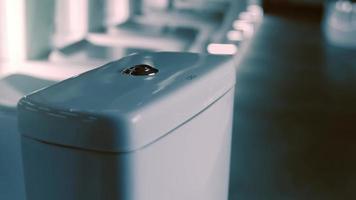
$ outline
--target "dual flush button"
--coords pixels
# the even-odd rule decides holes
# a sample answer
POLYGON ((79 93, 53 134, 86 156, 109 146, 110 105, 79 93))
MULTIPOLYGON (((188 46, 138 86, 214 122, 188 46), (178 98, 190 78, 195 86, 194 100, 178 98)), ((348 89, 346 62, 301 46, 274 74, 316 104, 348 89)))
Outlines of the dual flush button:
POLYGON ((152 76, 156 74, 159 70, 149 65, 145 64, 139 64, 134 66, 123 70, 122 73, 127 75, 136 76, 152 76))

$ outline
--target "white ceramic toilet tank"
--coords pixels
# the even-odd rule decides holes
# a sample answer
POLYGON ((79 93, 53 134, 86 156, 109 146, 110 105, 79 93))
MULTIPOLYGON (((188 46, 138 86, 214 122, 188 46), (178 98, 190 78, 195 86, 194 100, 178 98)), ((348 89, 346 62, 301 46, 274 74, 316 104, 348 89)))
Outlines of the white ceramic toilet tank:
POLYGON ((132 55, 54 85, 24 97, 18 104, 19 129, 21 133, 27 198, 29 200, 186 200, 227 200, 228 192, 230 151, 235 75, 232 59, 227 56, 205 55, 189 53, 160 52, 132 55))

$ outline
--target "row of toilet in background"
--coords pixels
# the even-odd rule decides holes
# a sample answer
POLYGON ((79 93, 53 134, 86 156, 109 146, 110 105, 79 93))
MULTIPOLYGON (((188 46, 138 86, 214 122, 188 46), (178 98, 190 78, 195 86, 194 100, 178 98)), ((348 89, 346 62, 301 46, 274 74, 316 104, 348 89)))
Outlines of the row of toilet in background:
MULTIPOLYGON (((0 157, 0 163, 7 163, 1 166, 0 173, 6 173, 1 180, 6 180, 6 184, 0 181, 0 188, 9 192, 0 194, 5 195, 3 199, 23 199, 24 195, 23 180, 20 153, 19 135, 17 130, 16 107, 17 101, 23 96, 41 88, 46 87, 55 83, 93 68, 99 66, 109 60, 89 60, 89 62, 85 62, 90 54, 80 57, 84 54, 78 53, 80 60, 77 60, 78 56, 74 56, 74 60, 67 56, 56 56, 50 55, 50 62, 35 61, 25 62, 5 63, 12 67, 5 68, 1 68, 2 76, 0 83, 0 115, 1 119, 0 123, 1 141, 5 143, 0 145, 6 150, 1 152, 0 157)), ((243 46, 246 45, 260 23, 263 13, 259 6, 249 6, 246 11, 241 13, 237 19, 230 26, 230 30, 224 34, 224 38, 211 43, 202 51, 214 54, 222 54, 239 55, 243 50, 243 46)), ((76 45, 83 46, 83 42, 74 42, 76 49, 76 45)), ((102 46, 94 52, 102 50, 102 46)), ((73 51, 70 48, 68 52, 73 51)), ((88 42, 84 42, 85 46, 88 42)), ((110 58, 110 54, 107 58, 110 58)), ((126 53, 120 55, 126 55, 126 53)))

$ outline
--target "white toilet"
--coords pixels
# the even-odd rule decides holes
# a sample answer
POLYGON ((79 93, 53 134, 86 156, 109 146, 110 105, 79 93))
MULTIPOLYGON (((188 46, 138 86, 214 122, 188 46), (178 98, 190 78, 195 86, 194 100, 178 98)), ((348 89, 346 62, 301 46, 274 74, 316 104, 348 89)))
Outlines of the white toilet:
POLYGON ((326 1, 324 20, 323 26, 324 26, 325 37, 328 42, 333 45, 339 47, 352 49, 356 49, 356 2, 349 1, 345 0, 341 0, 337 1, 326 1))
POLYGON ((19 128, 21 135, 27 200, 162 200, 227 200, 228 196, 229 168, 235 74, 231 57, 188 53, 161 52, 132 55, 54 85, 23 98, 18 105, 19 128))
POLYGON ((50 85, 54 83, 53 81, 37 78, 21 74, 11 74, 0 78, 0 145, 1 149, 0 154, 0 199, 4 199, 25 200, 21 156, 20 145, 20 136, 17 130, 17 114, 16 109, 17 103, 23 95, 50 85))

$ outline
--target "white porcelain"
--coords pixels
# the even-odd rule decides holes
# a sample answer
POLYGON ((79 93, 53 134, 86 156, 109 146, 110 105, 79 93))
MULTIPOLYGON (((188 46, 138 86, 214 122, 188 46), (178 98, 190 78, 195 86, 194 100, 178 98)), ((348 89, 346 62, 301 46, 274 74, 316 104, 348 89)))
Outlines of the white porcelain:
POLYGON ((92 149, 112 151, 131 151, 141 147, 157 139, 202 110, 222 96, 225 92, 233 87, 235 78, 234 69, 229 56, 202 55, 191 53, 178 53, 162 52, 159 53, 135 54, 55 85, 24 98, 19 106, 20 124, 23 134, 50 142, 92 149), (147 63, 154 66, 161 71, 155 76, 132 77, 122 74, 121 70, 141 63, 147 63), (100 137, 102 131, 76 132, 74 137, 71 125, 79 126, 85 128, 88 124, 99 125, 103 120, 109 128, 105 137, 100 137), (60 132, 60 136, 51 132, 60 130, 52 127, 58 126, 57 120, 61 118, 67 119, 62 122, 67 124, 67 130, 60 132), (44 126, 30 126, 35 121, 45 121, 44 126), (156 123, 157 119, 166 119, 160 126, 151 126, 156 123), (31 115, 30 119, 26 118, 27 113, 31 115), (39 112, 31 112, 34 108, 39 112), (56 114, 51 117, 51 113, 56 114))
MULTIPOLYGON (((176 33, 167 33, 167 27, 152 26, 134 25, 134 27, 130 28, 126 28, 122 27, 113 29, 108 32, 110 33, 91 33, 87 35, 87 40, 94 44, 99 45, 110 47, 121 47, 143 49, 148 49, 158 51, 183 51, 189 48, 189 47, 195 38, 194 34, 191 33, 192 37, 187 38, 176 33)), ((194 29, 190 32, 194 33, 194 29)))
POLYGON ((0 156, 0 200, 25 200, 24 184, 23 175, 22 161, 20 147, 20 135, 17 129, 17 116, 16 107, 18 100, 27 94, 55 83, 52 81, 33 77, 21 74, 8 74, 0 78, 0 156))
POLYGON ((26 61, 24 62, 8 63, 2 62, 0 64, 0 145, 0 200, 25 200, 25 192, 21 152, 21 139, 17 129, 17 115, 16 108, 18 100, 25 95, 53 84, 67 78, 89 70, 93 66, 85 66, 76 64, 68 65, 64 65, 60 63, 53 63, 45 61, 26 61))
POLYGON ((227 200, 228 180, 235 72, 231 57, 225 56, 203 55, 191 53, 160 52, 156 53, 138 54, 129 56, 73 78, 67 80, 23 98, 19 104, 19 128, 22 135, 22 139, 27 196, 28 200, 59 199, 76 200, 80 199, 155 200, 163 199, 178 200, 227 200), (131 76, 121 73, 124 69, 143 63, 156 67, 159 71, 155 76, 131 76))
POLYGON ((5 110, 0 106, 0 165, 0 200, 25 200, 25 189, 23 177, 23 173, 21 151, 20 152, 21 144, 20 135, 17 131, 17 127, 16 112, 8 109, 5 110))
POLYGON ((85 63, 89 65, 97 64, 102 65, 111 61, 116 60, 133 53, 141 52, 145 52, 152 51, 152 49, 145 49, 145 48, 132 45, 126 46, 119 45, 113 41, 117 39, 111 40, 110 38, 102 37, 92 37, 92 36, 87 39, 82 40, 62 48, 56 49, 51 52, 49 56, 49 61, 56 63, 65 63, 69 65, 77 63, 85 63))
POLYGON ((326 13, 324 21, 324 29, 326 38, 330 44, 337 46, 348 48, 356 48, 356 3, 351 3, 353 2, 342 0, 334 2, 329 2, 326 6, 326 13))
POLYGON ((30 93, 34 91, 51 85, 55 83, 54 81, 36 78, 35 77, 19 74, 13 74, 8 76, 7 76, 0 79, 0 109, 3 108, 7 108, 12 110, 15 111, 18 100, 19 100, 25 95, 30 93))

